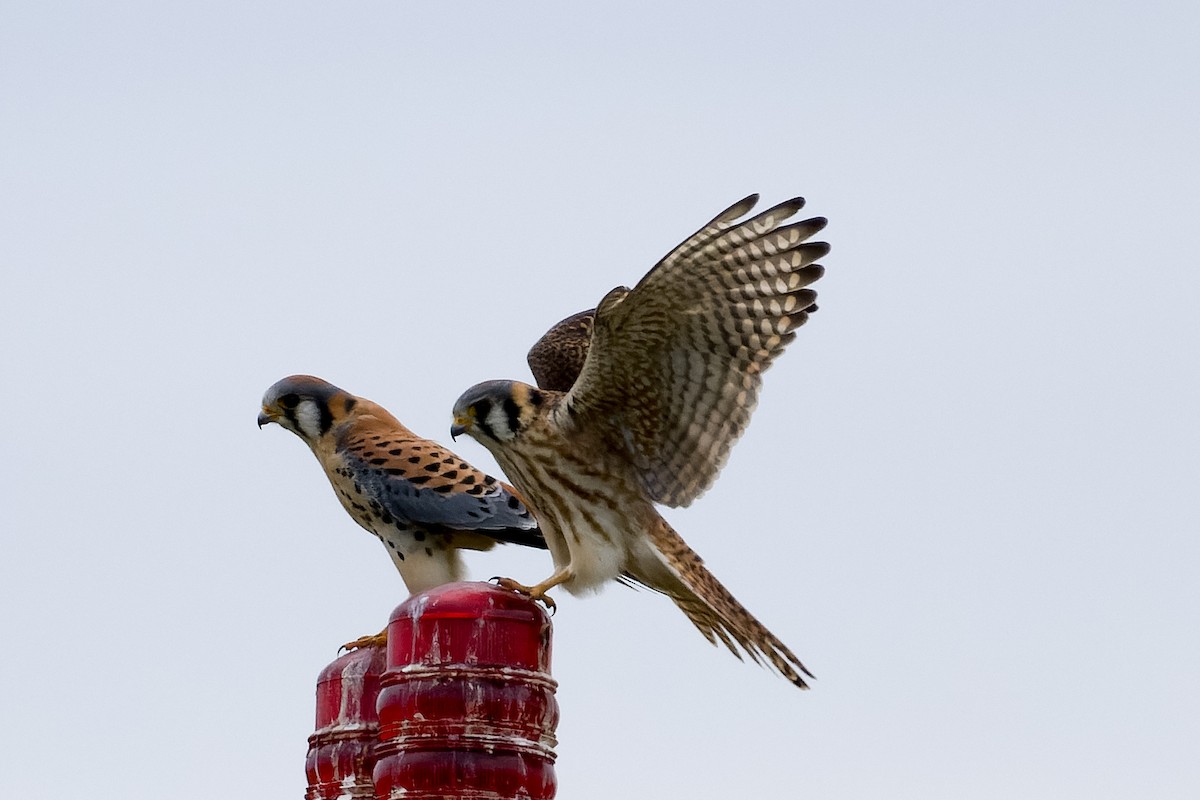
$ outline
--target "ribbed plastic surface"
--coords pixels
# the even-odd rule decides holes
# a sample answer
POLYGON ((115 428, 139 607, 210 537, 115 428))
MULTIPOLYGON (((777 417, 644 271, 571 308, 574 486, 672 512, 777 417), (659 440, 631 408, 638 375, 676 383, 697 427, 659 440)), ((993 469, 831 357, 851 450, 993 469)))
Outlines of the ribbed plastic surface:
POLYGON ((310 736, 306 768, 308 787, 305 800, 350 800, 375 797, 372 775, 379 730, 376 706, 381 676, 386 665, 384 648, 377 647, 350 652, 333 662, 320 673, 317 686, 316 731, 310 736))
POLYGON ((380 800, 424 800, 455 798, 459 800, 548 800, 555 795, 554 753, 558 708, 554 695, 556 683, 550 676, 550 620, 539 604, 487 583, 458 583, 439 587, 411 598, 394 611, 388 625, 388 666, 381 678, 378 705, 380 736, 374 773, 375 796, 380 800))

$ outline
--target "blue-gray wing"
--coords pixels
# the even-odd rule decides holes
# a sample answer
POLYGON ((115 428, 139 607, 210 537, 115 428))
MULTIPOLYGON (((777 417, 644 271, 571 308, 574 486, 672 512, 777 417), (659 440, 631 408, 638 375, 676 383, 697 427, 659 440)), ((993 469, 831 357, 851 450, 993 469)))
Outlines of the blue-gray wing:
POLYGON ((418 438, 398 439, 382 436, 376 440, 368 431, 337 447, 342 463, 341 478, 352 483, 353 497, 389 523, 389 518, 430 528, 478 532, 501 541, 542 548, 546 546, 533 514, 512 488, 472 466, 437 443, 418 438))

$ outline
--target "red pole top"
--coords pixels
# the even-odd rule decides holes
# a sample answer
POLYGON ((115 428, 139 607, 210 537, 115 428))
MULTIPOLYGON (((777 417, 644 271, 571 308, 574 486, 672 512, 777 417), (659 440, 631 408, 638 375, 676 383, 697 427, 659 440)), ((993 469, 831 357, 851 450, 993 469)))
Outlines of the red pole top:
POLYGON ((349 652, 321 671, 317 686, 316 731, 310 736, 306 768, 308 783, 305 800, 371 800, 375 795, 371 777, 379 728, 376 706, 380 678, 386 666, 384 648, 374 647, 349 652))
POLYGON ((555 796, 554 751, 558 709, 554 694, 556 683, 550 676, 551 624, 543 608, 529 599, 487 583, 457 583, 438 587, 410 598, 392 613, 388 627, 387 668, 381 678, 378 711, 380 729, 374 778, 376 800, 451 798, 478 800, 549 800, 555 796))

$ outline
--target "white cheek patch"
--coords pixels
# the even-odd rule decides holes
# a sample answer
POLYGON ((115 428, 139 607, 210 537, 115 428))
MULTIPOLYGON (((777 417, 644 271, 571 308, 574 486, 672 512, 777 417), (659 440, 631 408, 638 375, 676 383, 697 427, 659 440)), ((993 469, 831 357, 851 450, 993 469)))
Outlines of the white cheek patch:
POLYGON ((303 400, 298 405, 295 412, 298 427, 305 436, 313 440, 317 439, 320 435, 320 424, 321 416, 315 402, 311 400, 303 400))
POLYGON ((496 439, 505 442, 511 441, 515 436, 516 432, 512 429, 511 425, 512 421, 502 405, 494 405, 490 410, 486 418, 486 422, 496 439))
POLYGON ((509 426, 509 421, 507 416, 499 406, 493 405, 486 416, 485 421, 492 434, 497 440, 507 442, 513 438, 513 433, 509 426))

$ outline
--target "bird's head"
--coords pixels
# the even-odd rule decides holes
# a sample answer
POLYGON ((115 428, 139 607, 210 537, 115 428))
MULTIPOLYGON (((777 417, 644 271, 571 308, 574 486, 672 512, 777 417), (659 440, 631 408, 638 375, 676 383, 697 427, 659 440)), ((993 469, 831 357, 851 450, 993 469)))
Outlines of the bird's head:
POLYGON ((258 424, 260 428, 269 423, 276 423, 293 432, 311 445, 331 429, 336 422, 350 414, 358 403, 358 399, 336 386, 316 377, 305 375, 293 375, 278 381, 266 391, 258 418, 258 424))
POLYGON ((451 432, 452 439, 465 433, 486 446, 513 441, 530 425, 545 401, 544 393, 525 383, 503 380, 496 380, 477 384, 463 393, 454 405, 451 432))

